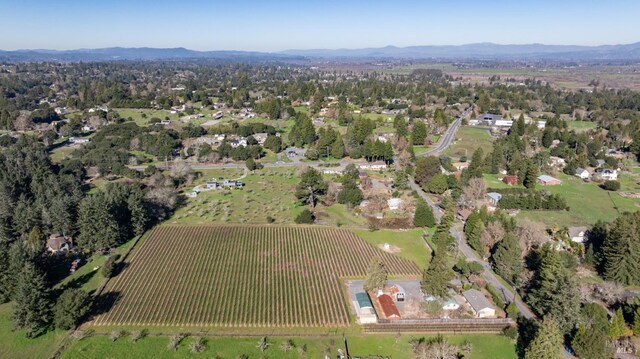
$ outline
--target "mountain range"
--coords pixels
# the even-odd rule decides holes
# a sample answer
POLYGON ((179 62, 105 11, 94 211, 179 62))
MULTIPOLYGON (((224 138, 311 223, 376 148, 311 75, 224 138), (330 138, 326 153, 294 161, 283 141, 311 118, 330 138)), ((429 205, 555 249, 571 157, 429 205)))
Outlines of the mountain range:
POLYGON ((530 44, 520 45, 505 45, 490 43, 481 43, 462 45, 415 46, 403 47, 389 46, 378 48, 346 49, 314 49, 306 50, 294 49, 277 52, 229 51, 199 51, 182 48, 128 48, 118 47, 94 49, 59 50, 34 49, 30 50, 0 51, 0 61, 15 61, 19 62, 36 61, 57 61, 66 62, 89 61, 206 59, 237 60, 290 60, 313 59, 407 59, 472 60, 543 60, 566 61, 640 61, 640 42, 631 44, 591 46, 530 44))

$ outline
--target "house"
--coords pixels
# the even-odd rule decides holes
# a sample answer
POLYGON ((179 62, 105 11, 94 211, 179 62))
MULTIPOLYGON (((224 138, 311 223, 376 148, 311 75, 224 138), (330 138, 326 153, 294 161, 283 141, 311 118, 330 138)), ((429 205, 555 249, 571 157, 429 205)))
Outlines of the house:
POLYGON ((265 142, 267 138, 268 134, 266 133, 256 133, 252 135, 259 145, 263 145, 265 142))
POLYGON ((240 181, 236 180, 224 180, 222 184, 223 187, 236 188, 240 188, 244 186, 244 183, 240 181))
POLYGON ((472 212, 472 209, 468 208, 458 208, 456 215, 463 221, 465 222, 472 212))
POLYGON ((461 171, 469 167, 469 163, 467 162, 456 162, 452 163, 452 165, 457 171, 461 171))
POLYGON ((217 111, 219 112, 216 112, 213 116, 215 120, 223 119, 224 115, 222 111, 217 111))
POLYGON ((598 159, 596 160, 597 164, 597 167, 601 167, 605 165, 606 163, 606 161, 602 159, 598 159))
POLYGON ((497 127, 503 129, 508 129, 512 127, 513 123, 513 121, 511 120, 495 120, 492 125, 495 127, 497 127))
POLYGON ((53 254, 57 254, 67 252, 73 248, 73 241, 71 237, 66 236, 58 234, 52 234, 48 239, 46 244, 47 246, 47 250, 53 254))
POLYGON ((499 193, 495 192, 491 192, 487 194, 487 199, 489 203, 495 207, 501 199, 502 197, 503 196, 499 193))
POLYGON ((401 317, 398 309, 389 295, 385 294, 378 295, 378 300, 382 311, 386 319, 391 320, 397 320, 401 317))
POLYGON ((70 137, 69 140, 70 143, 75 144, 82 144, 90 142, 90 138, 82 137, 70 137))
POLYGON ((605 154, 606 156, 615 158, 620 159, 624 158, 625 157, 625 153, 622 151, 614 149, 607 149, 606 153, 605 154))
POLYGON ((371 162, 359 164, 358 167, 360 169, 367 170, 384 170, 388 167, 386 163, 382 161, 374 161, 376 162, 371 162))
POLYGON ((603 169, 603 170, 599 172, 599 176, 604 180, 617 180, 618 178, 618 171, 614 169, 615 170, 607 169, 603 169))
POLYGON ((232 148, 242 147, 246 147, 247 146, 247 142, 245 138, 242 137, 238 139, 234 139, 229 142, 232 148))
POLYGON ((577 169, 576 167, 575 176, 576 176, 584 180, 590 178, 590 174, 588 170, 584 169, 585 168, 578 167, 577 169))
POLYGON ((207 181, 205 185, 205 189, 209 190, 212 189, 217 189, 222 186, 221 185, 218 181, 213 180, 211 181, 207 181))
POLYGON ((388 204, 390 210, 396 210, 400 209, 403 204, 403 200, 399 198, 392 198, 388 200, 387 201, 387 206, 388 204))
POLYGON ((322 172, 323 174, 334 175, 342 175, 344 171, 343 169, 339 168, 325 168, 327 169, 323 169, 322 172))
POLYGON ((565 164, 566 166, 566 162, 563 158, 555 156, 550 156, 549 159, 549 164, 556 167, 564 168, 565 164))
POLYGON ((486 113, 475 119, 476 120, 478 124, 489 125, 493 125, 495 121, 499 121, 503 120, 501 115, 497 115, 486 113))
POLYGON ((538 183, 542 185, 559 185, 563 182, 562 181, 553 177, 546 175, 541 175, 537 177, 537 179, 538 183))
POLYGON ((475 317, 480 318, 484 318, 495 317, 496 311, 490 301, 479 291, 475 289, 470 289, 462 293, 464 298, 469 304, 473 312, 475 317))
POLYGON ((502 182, 508 185, 517 185, 518 183, 518 176, 514 175, 508 175, 510 176, 505 176, 502 178, 502 182))
POLYGON ((377 317, 374 310, 370 299, 367 293, 363 292, 359 292, 355 294, 356 299, 355 303, 356 309, 356 313, 360 324, 369 324, 377 322, 377 317))
POLYGON ((568 235, 570 239, 574 242, 579 243, 583 243, 587 240, 586 236, 588 228, 583 226, 579 227, 569 227, 568 230, 568 235))
POLYGON ((196 198, 198 194, 198 192, 194 191, 192 191, 190 192, 186 195, 188 198, 196 198))

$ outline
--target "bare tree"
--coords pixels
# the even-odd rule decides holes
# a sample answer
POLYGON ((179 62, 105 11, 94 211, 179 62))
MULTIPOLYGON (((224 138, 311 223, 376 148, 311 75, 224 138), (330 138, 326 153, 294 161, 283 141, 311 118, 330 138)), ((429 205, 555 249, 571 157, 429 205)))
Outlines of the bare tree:
POLYGON ((486 187, 483 179, 479 178, 474 178, 469 181, 468 185, 463 188, 462 193, 458 201, 459 206, 467 208, 472 207, 477 207, 478 201, 484 198, 486 194, 486 187))
POLYGON ((480 241, 483 247, 485 258, 489 253, 493 246, 502 240, 506 233, 500 221, 493 221, 488 223, 480 238, 480 241))
POLYGON ((417 344, 414 344, 414 354, 417 359, 458 359, 458 350, 456 346, 448 343, 448 342, 442 335, 427 341, 421 341, 417 344))
POLYGON ((544 225, 538 222, 527 220, 521 220, 517 225, 516 230, 516 234, 519 238, 519 242, 523 257, 529 253, 531 249, 544 243, 548 240, 544 225))

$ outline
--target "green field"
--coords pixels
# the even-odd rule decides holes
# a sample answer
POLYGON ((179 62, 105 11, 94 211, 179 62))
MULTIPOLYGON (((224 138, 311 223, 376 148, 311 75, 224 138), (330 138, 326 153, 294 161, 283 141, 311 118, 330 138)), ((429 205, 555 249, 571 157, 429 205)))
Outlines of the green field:
POLYGON ((584 132, 591 129, 595 129, 598 125, 594 122, 588 121, 567 121, 568 125, 568 128, 577 132, 584 132))
POLYGON ((465 126, 460 128, 456 136, 455 142, 444 151, 444 154, 454 157, 467 156, 469 159, 477 148, 482 148, 486 154, 491 151, 493 139, 486 128, 478 127, 469 127, 465 126))
POLYGON ((554 186, 538 186, 539 189, 544 189, 556 194, 560 194, 566 199, 567 203, 570 207, 570 211, 521 211, 516 218, 526 218, 542 222, 549 226, 554 225, 566 226, 587 225, 595 223, 599 219, 606 221, 612 221, 622 213, 626 211, 634 212, 640 209, 640 200, 622 197, 619 193, 606 191, 598 187, 597 183, 586 183, 574 176, 571 176, 561 173, 555 176, 563 181, 562 185, 554 186))
MULTIPOLYGON (((354 229, 352 231, 368 242, 377 246, 388 243, 401 249, 396 255, 412 261, 417 264, 421 268, 425 269, 430 261, 430 248, 427 246, 422 238, 422 234, 426 232, 421 229, 399 230, 380 230, 374 231, 354 229)), ((433 233, 433 229, 427 229, 426 233, 433 233)))
MULTIPOLYGON (((251 358, 267 357, 272 358, 322 358, 326 353, 335 358, 338 348, 344 348, 341 335, 326 337, 310 337, 292 338, 295 348, 305 345, 307 349, 305 356, 299 355, 297 348, 286 353, 280 349, 281 342, 291 339, 287 337, 269 337, 270 347, 263 353, 257 347, 258 337, 244 337, 238 338, 220 337, 206 338, 207 348, 203 353, 194 354, 189 351, 189 345, 195 338, 186 337, 176 351, 169 351, 166 347, 169 341, 169 337, 147 337, 133 344, 128 337, 123 337, 114 342, 104 336, 89 337, 74 343, 60 357, 66 359, 109 358, 133 358, 152 357, 156 359, 169 358, 227 358, 232 359, 243 354, 251 358)), ((402 336, 398 338, 392 335, 353 335, 347 337, 351 356, 372 356, 376 355, 401 359, 414 358, 409 341, 417 336, 402 336)), ((447 336, 450 343, 459 345, 466 341, 471 342, 472 348, 470 353, 465 353, 465 359, 516 359, 515 348, 512 342, 506 337, 491 335, 468 335, 466 336, 447 336)))
MULTIPOLYGON (((276 223, 292 223, 295 216, 304 208, 295 203, 294 192, 298 179, 294 168, 262 169, 241 179, 246 185, 241 189, 223 189, 201 192, 197 198, 190 198, 183 207, 179 208, 176 212, 167 222, 171 223, 192 224, 227 223, 267 223, 267 216, 273 217, 276 223)), ((220 178, 229 179, 241 178, 244 171, 239 169, 219 169, 214 170, 202 170, 202 175, 193 185, 203 184, 207 181, 220 178)), ((186 190, 191 191, 192 186, 186 190)))

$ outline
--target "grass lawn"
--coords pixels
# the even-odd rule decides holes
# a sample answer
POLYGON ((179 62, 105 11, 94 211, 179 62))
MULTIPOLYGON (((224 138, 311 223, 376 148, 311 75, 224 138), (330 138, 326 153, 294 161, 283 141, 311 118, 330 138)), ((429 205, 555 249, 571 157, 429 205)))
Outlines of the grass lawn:
MULTIPOLYGON (((128 337, 123 337, 114 342, 107 337, 100 337, 89 337, 74 343, 60 357, 65 359, 84 358, 131 358, 152 357, 156 359, 167 358, 192 358, 197 356, 205 358, 215 357, 232 358, 244 354, 251 358, 265 357, 278 358, 300 358, 297 348, 284 353, 280 347, 281 343, 290 338, 280 337, 269 337, 271 345, 263 354, 257 347, 259 337, 222 337, 206 338, 207 348, 202 354, 194 354, 189 351, 189 344, 195 340, 188 337, 183 340, 176 351, 169 351, 166 347, 169 342, 169 337, 147 337, 133 344, 128 337)), ((398 359, 409 359, 414 357, 411 351, 410 341, 414 336, 404 335, 398 339, 393 335, 353 335, 347 337, 350 355, 363 357, 376 355, 398 359)), ((492 335, 459 335, 461 336, 446 336, 451 343, 459 345, 466 341, 471 343, 472 351, 464 356, 469 359, 479 359, 483 358, 502 359, 516 358, 514 345, 507 337, 492 335)), ((291 338, 296 348, 306 344, 306 358, 322 358, 326 353, 335 358, 338 348, 343 348, 342 336, 312 337, 291 338)))
POLYGON ((445 150, 444 154, 454 157, 467 156, 469 159, 477 148, 483 148, 485 155, 491 150, 493 139, 486 128, 480 127, 471 127, 465 126, 460 128, 457 134, 454 143, 445 150))
POLYGON ((348 209, 344 204, 335 203, 329 207, 326 207, 321 205, 317 206, 316 211, 325 213, 329 216, 326 219, 320 216, 320 220, 315 221, 319 224, 340 227, 344 226, 349 227, 357 227, 366 228, 368 223, 366 219, 360 216, 354 215, 352 210, 348 209))
POLYGON ((57 148, 50 152, 50 157, 53 163, 59 163, 67 157, 71 155, 71 153, 77 149, 77 148, 72 147, 68 146, 62 146, 57 148))
MULTIPOLYGON (((352 229, 353 232, 368 242, 377 246, 388 243, 401 249, 400 253, 396 253, 396 255, 414 262, 422 269, 427 268, 431 256, 429 248, 421 237, 424 231, 422 229, 400 230, 383 230, 371 231, 363 229, 352 229)), ((433 233, 433 229, 427 229, 428 233, 433 233)))
MULTIPOLYGON (((177 210, 175 214, 169 219, 167 223, 196 224, 219 223, 267 223, 267 216, 275 217, 276 223, 293 223, 293 218, 304 209, 295 202, 293 194, 295 190, 295 186, 299 180, 296 175, 296 169, 290 168, 267 168, 256 172, 242 179, 245 184, 244 188, 231 190, 227 189, 215 190, 200 193, 197 198, 188 199, 185 206, 177 210)), ((203 184, 208 180, 217 179, 221 177, 225 179, 234 179, 242 176, 243 170, 238 169, 202 170, 203 175, 194 184, 203 184)), ((192 187, 188 187, 189 192, 192 187)))
POLYGON ((48 358, 54 353, 60 342, 67 336, 67 331, 57 330, 49 331, 35 338, 30 339, 26 338, 24 330, 19 330, 13 331, 13 326, 11 316, 13 303, 0 304, 0 358, 24 359, 39 358, 48 358))
POLYGON ((594 122, 588 121, 579 121, 569 120, 568 122, 567 120, 568 127, 570 130, 574 130, 577 132, 583 132, 587 131, 591 129, 595 129, 598 125, 594 122))
POLYGON ((626 211, 634 212, 640 209, 640 200, 622 197, 619 193, 606 191, 598 187, 597 183, 586 183, 574 176, 571 176, 561 173, 555 176, 563 181, 562 185, 554 186, 538 186, 538 189, 544 189, 556 194, 560 194, 566 199, 567 203, 570 207, 570 211, 522 211, 518 214, 517 218, 527 218, 545 223, 547 225, 558 225, 562 226, 583 225, 593 224, 599 219, 607 221, 611 221, 626 211))

